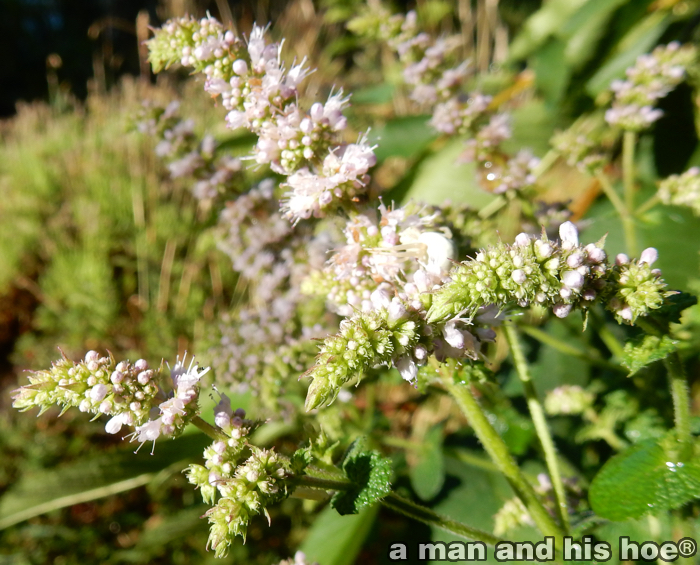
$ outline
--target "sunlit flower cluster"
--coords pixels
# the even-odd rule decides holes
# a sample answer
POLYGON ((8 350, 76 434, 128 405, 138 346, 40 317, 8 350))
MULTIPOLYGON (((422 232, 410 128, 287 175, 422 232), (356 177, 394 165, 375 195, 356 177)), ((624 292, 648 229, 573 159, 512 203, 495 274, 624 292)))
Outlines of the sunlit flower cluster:
POLYGON ((223 106, 228 110, 227 123, 232 129, 245 127, 258 136, 253 158, 260 164, 269 164, 274 171, 289 177, 284 209, 287 217, 294 222, 314 216, 321 216, 341 203, 348 203, 366 190, 367 170, 376 163, 373 151, 363 137, 355 144, 339 144, 339 134, 348 124, 343 112, 349 99, 340 92, 332 93, 325 103, 315 102, 307 112, 298 107, 299 85, 310 72, 304 60, 286 69, 281 57, 281 45, 266 42, 264 28, 255 25, 246 43, 213 19, 182 18, 167 22, 149 42, 150 60, 156 70, 175 63, 191 67, 206 75, 205 90, 214 96, 221 96, 223 106))
POLYGON ((687 171, 680 175, 672 175, 660 182, 659 185, 658 195, 662 202, 669 204, 691 207, 695 214, 700 216, 700 168, 696 167, 692 167, 687 171))
POLYGON ((220 152, 216 141, 213 136, 207 135, 200 139, 195 132, 195 124, 193 120, 179 118, 179 101, 173 101, 164 108, 152 104, 146 103, 137 124, 139 131, 154 136, 158 141, 155 150, 156 155, 165 161, 171 178, 176 179, 185 179, 190 182, 193 195, 199 200, 208 202, 239 192, 242 184, 242 163, 240 159, 220 152))
POLYGON ((658 46, 652 53, 639 56, 634 65, 626 70, 626 79, 613 81, 610 88, 614 94, 614 100, 610 109, 606 112, 605 117, 608 123, 626 130, 637 131, 645 129, 661 117, 664 113, 655 106, 656 101, 664 97, 685 79, 688 67, 695 62, 697 55, 694 47, 674 42, 664 46, 658 46))
POLYGON ((359 214, 349 220, 344 230, 346 241, 345 245, 337 249, 323 270, 313 272, 301 289, 307 293, 326 297, 330 309, 347 317, 356 309, 367 312, 375 308, 371 294, 379 288, 392 289, 408 300, 420 292, 428 291, 447 274, 456 251, 444 216, 434 209, 413 204, 394 208, 380 204, 377 216, 371 213, 359 214))
POLYGON ((223 395, 215 411, 215 421, 223 436, 204 451, 205 465, 191 464, 187 471, 189 481, 200 489, 204 502, 212 505, 205 515, 211 526, 208 546, 214 550, 217 557, 223 557, 238 535, 245 540, 249 523, 253 517, 263 513, 269 518, 267 507, 287 497, 287 487, 284 480, 289 474, 284 461, 274 451, 259 448, 249 443, 247 437, 256 426, 255 422, 245 419, 245 412, 240 409, 233 411, 227 397, 223 395))

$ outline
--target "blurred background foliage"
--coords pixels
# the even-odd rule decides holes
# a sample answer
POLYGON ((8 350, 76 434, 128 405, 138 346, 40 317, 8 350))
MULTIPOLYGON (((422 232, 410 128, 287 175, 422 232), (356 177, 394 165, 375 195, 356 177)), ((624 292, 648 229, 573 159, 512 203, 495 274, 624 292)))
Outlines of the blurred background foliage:
MULTIPOLYGON (((7 55, 0 63, 0 139, 0 383, 9 391, 24 370, 46 367, 60 348, 76 359, 88 349, 109 349, 121 357, 169 358, 200 343, 204 329, 239 299, 229 260, 217 251, 211 229, 217 218, 193 199, 188 185, 171 180, 154 151, 154 141, 132 128, 142 100, 182 100, 182 115, 196 117, 196 128, 245 151, 245 143, 223 128, 222 114, 183 73, 153 81, 138 43, 147 37, 147 27, 174 15, 211 13, 246 33, 255 22, 272 22, 272 36, 287 39, 287 52, 306 57, 320 70, 310 77, 309 97, 336 84, 353 93, 352 121, 357 131, 372 124, 379 162, 375 176, 388 201, 415 198, 438 204, 447 198, 483 207, 493 198, 477 188, 472 167, 452 164, 461 147, 436 138, 410 104, 397 65, 384 46, 362 41, 344 26, 365 3, 358 0, 170 1, 1 0, 0 44, 7 55)), ((104 435, 102 422, 88 422, 81 413, 47 414, 35 419, 13 413, 6 391, 0 400, 0 564, 147 563, 214 563, 213 555, 205 551, 207 528, 202 505, 179 471, 201 456, 202 439, 196 434, 158 445, 153 457, 104 435)), ((482 72, 483 89, 517 98, 514 143, 545 155, 551 135, 593 106, 637 56, 672 40, 697 42, 700 2, 687 0, 426 0, 394 3, 394 11, 416 8, 430 32, 463 31, 465 48, 482 72)), ((492 530, 494 514, 511 495, 450 403, 438 395, 424 396, 401 384, 371 383, 361 388, 344 415, 352 432, 370 434, 375 445, 393 450, 398 488, 465 523, 492 530)), ((597 392, 597 423, 563 416, 552 420, 557 443, 584 485, 601 461, 615 451, 615 442, 632 443, 654 435, 671 416, 662 373, 654 365, 632 379, 592 355, 593 346, 620 347, 633 334, 601 316, 582 337, 579 319, 553 320, 526 341, 540 391, 564 384, 591 385, 597 392), (573 359, 561 344, 575 348, 580 355, 573 359)), ((342 518, 309 502, 288 499, 273 515, 271 530, 262 520, 222 563, 274 563, 300 546, 323 565, 387 562, 386 541, 450 540, 445 535, 381 509, 342 518)), ((638 160, 643 194, 653 194, 658 178, 699 164, 697 101, 684 85, 661 102, 666 115, 641 140, 638 160)), ((678 208, 659 207, 647 214, 640 228, 642 243, 659 248, 660 266, 672 288, 700 291, 700 221, 678 208)), ((622 231, 595 181, 557 162, 544 180, 545 198, 569 201, 575 220, 585 216, 583 238, 592 240, 608 232, 607 250, 622 251, 622 231)), ((485 393, 484 400, 508 443, 534 477, 538 472, 536 443, 518 381, 505 363, 497 377, 506 395, 485 393)), ((599 533, 668 539, 680 528, 693 538, 697 516, 682 526, 673 518, 606 524, 599 533)), ((697 376, 700 310, 691 308, 676 331, 690 341, 683 354, 697 376)), ((293 449, 303 432, 300 422, 275 422, 258 443, 285 442, 293 449)), ((700 381, 692 382, 696 410, 700 404, 700 381)), ((340 416, 330 412, 324 424, 331 430, 340 416)), ((240 395, 237 403, 246 408, 253 400, 240 395)), ((496 365, 506 352, 495 350, 496 365)), ((508 234, 507 217, 500 233, 508 234)))

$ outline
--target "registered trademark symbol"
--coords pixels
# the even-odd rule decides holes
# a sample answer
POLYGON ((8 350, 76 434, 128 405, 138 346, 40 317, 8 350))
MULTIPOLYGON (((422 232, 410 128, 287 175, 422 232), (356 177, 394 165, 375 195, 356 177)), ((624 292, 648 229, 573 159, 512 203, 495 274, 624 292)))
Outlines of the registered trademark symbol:
POLYGON ((690 557, 695 555, 697 550, 697 544, 695 540, 686 537, 681 539, 678 543, 678 548, 679 552, 682 557, 690 557))

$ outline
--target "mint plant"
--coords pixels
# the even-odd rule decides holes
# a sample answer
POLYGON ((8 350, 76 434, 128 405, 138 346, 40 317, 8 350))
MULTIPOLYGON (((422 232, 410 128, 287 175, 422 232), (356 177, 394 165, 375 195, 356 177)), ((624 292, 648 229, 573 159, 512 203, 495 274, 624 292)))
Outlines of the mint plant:
MULTIPOLYGON (((695 47, 671 42, 637 58, 623 79, 612 81, 599 106, 553 137, 549 152, 537 159, 528 147, 513 148, 514 100, 498 90, 463 57, 458 35, 435 38, 421 29, 416 12, 398 16, 376 5, 349 22, 348 29, 395 52, 413 103, 432 114, 427 124, 440 136, 464 142, 457 161, 471 163, 477 183, 490 198, 486 206, 387 201, 374 178, 382 141, 367 131, 350 133, 352 96, 334 88, 326 98, 309 100, 303 85, 312 71, 306 60, 286 63, 281 44, 270 41, 267 29, 256 25, 246 37, 211 18, 183 17, 166 22, 147 44, 155 73, 179 65, 190 70, 227 114, 222 119, 230 130, 247 130, 255 137, 250 155, 229 155, 210 136, 197 141, 190 123, 175 118, 176 105, 146 108, 137 129, 160 138, 156 150, 175 180, 190 183, 195 200, 216 218, 212 233, 219 249, 229 257, 245 304, 219 320, 199 345, 198 357, 211 360, 205 367, 178 356, 165 379, 166 367, 90 351, 77 363, 64 356, 48 370, 34 372, 13 395, 16 409, 60 407, 106 416, 109 434, 131 426, 130 440, 153 446, 194 426, 211 439, 201 462, 188 466, 186 478, 201 494, 210 528, 208 547, 220 558, 245 539, 251 523, 290 497, 326 501, 341 515, 354 514, 379 505, 460 537, 494 546, 525 525, 534 541, 553 536, 559 563, 565 536, 602 535, 611 522, 644 516, 693 515, 700 492, 700 462, 683 355, 682 315, 696 300, 666 283, 656 247, 640 248, 639 220, 661 203, 697 208, 697 167, 662 180, 647 202, 638 205, 640 135, 664 115, 655 104, 698 70, 695 47), (446 397, 463 415, 446 418, 454 433, 467 422, 491 462, 479 460, 504 478, 509 490, 489 532, 415 502, 403 487, 401 466, 387 456, 388 447, 406 447, 409 462, 422 448, 403 438, 384 438, 372 425, 384 384, 419 391, 426 403, 446 397), (625 412, 627 392, 602 382, 560 385, 543 395, 531 361, 533 340, 620 377, 645 375, 663 361, 673 411, 625 412), (624 229, 624 252, 609 253, 606 238, 587 238, 584 220, 565 211, 567 202, 544 202, 539 186, 556 165, 569 167, 596 181, 624 229), (497 419, 513 413, 504 385, 508 365, 523 402, 540 470, 537 482, 520 463, 530 441, 518 450, 497 419), (605 448, 566 465, 548 417, 582 419, 575 443, 604 442, 605 448), (319 424, 320 432, 308 426, 296 450, 255 445, 265 427, 264 418, 319 424), (565 324, 582 335, 598 332, 582 349, 537 327, 544 323, 565 324), (230 400, 240 390, 254 391, 259 420, 251 419, 230 400), (245 167, 270 168, 269 176, 254 186, 246 186, 245 167), (210 415, 199 408, 208 388, 218 402, 210 415), (367 416, 354 417, 362 405, 367 416)), ((414 487, 416 494, 440 492, 414 487)))

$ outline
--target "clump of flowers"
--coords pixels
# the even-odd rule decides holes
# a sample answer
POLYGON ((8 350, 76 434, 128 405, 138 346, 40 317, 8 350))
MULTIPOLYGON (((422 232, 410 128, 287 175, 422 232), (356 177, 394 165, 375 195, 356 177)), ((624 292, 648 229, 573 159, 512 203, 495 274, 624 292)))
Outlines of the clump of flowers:
POLYGON ((610 151, 608 146, 617 139, 617 135, 610 139, 610 135, 606 131, 604 118, 602 113, 596 113, 578 120, 567 129, 554 135, 551 140, 552 145, 566 160, 567 165, 594 176, 602 171, 605 166, 610 160, 610 151))
POLYGON ((612 275, 613 291, 607 305, 610 310, 614 312, 620 323, 634 324, 637 318, 645 316, 652 310, 660 308, 663 304, 666 297, 673 295, 674 291, 666 291, 666 284, 662 279, 660 270, 651 268, 653 264, 658 258, 658 252, 653 248, 648 248, 642 252, 639 260, 631 260, 624 254, 619 254, 616 258, 616 263, 611 273, 612 275))
POLYGON ((545 235, 537 239, 523 233, 517 236, 513 245, 499 244, 478 253, 475 258, 464 262, 451 272, 451 280, 434 294, 428 320, 435 321, 462 315, 473 316, 482 306, 494 304, 504 307, 509 304, 516 304, 522 307, 537 304, 550 306, 557 317, 566 317, 574 307, 587 305, 593 302, 605 287, 606 255, 601 242, 584 246, 579 244, 577 230, 571 222, 565 222, 560 228, 561 242, 552 241, 545 235))
POLYGON ((437 210, 412 204, 402 207, 392 208, 380 204, 378 218, 370 212, 353 216, 348 222, 344 230, 346 244, 337 249, 322 271, 314 270, 301 287, 305 293, 326 297, 329 307, 339 315, 350 316, 356 308, 366 312, 374 309, 372 293, 380 288, 395 288, 399 291, 407 291, 405 298, 416 295, 419 287, 424 290, 441 281, 448 271, 456 251, 445 217, 437 210))
POLYGON ((192 181, 192 194, 198 200, 207 202, 239 192, 242 182, 242 163, 239 158, 224 154, 220 154, 217 142, 213 136, 207 135, 200 139, 195 133, 194 120, 181 118, 179 114, 180 102, 174 101, 164 107, 145 102, 143 111, 136 124, 137 130, 148 134, 159 140, 155 148, 156 155, 165 161, 170 175, 172 179, 187 179, 192 181))
POLYGON ((233 129, 244 127, 256 134, 258 138, 253 157, 258 164, 269 164, 273 170, 288 177, 288 193, 283 200, 285 215, 294 222, 314 216, 319 217, 343 204, 350 204, 366 191, 367 173, 377 160, 364 135, 354 144, 339 143, 339 133, 347 127, 347 120, 343 114, 349 100, 339 91, 331 94, 325 103, 316 102, 306 112, 298 106, 299 85, 310 72, 304 60, 286 70, 281 58, 281 45, 266 42, 264 29, 255 25, 246 43, 212 18, 180 18, 166 23, 149 42, 150 59, 156 72, 175 63, 190 67, 206 76, 204 89, 213 96, 220 96, 224 107, 228 111, 227 124, 233 129))
POLYGON ((656 101, 664 97, 685 79, 688 67, 695 63, 697 56, 695 48, 689 45, 682 46, 675 41, 665 46, 658 46, 652 53, 639 56, 634 66, 627 69, 626 79, 613 81, 611 88, 614 98, 611 108, 606 111, 605 118, 608 123, 629 131, 639 131, 645 129, 660 118, 664 112, 654 106, 656 101))
POLYGON ((251 518, 262 513, 269 517, 266 507, 286 498, 289 493, 284 479, 290 475, 287 462, 273 451, 259 448, 249 443, 247 437, 258 424, 245 418, 245 412, 240 409, 233 411, 228 398, 224 394, 215 410, 215 421, 223 436, 204 451, 205 465, 192 464, 186 472, 190 482, 200 489, 204 502, 214 506, 205 514, 211 525, 208 547, 213 548, 217 557, 223 557, 236 536, 246 539, 247 529, 251 518))
POLYGON ((52 365, 50 370, 36 372, 29 377, 30 383, 14 391, 14 407, 24 411, 39 406, 41 414, 54 405, 62 406, 64 411, 71 407, 77 407, 83 412, 112 416, 106 425, 106 432, 113 434, 118 433, 124 425, 135 427, 134 438, 141 442, 154 441, 161 435, 175 438, 196 414, 200 379, 209 369, 199 370, 193 358, 185 369, 185 358, 179 359, 171 370, 172 392, 166 392, 162 385, 162 367, 155 370, 150 369, 147 360, 141 359, 132 364, 128 361, 116 362, 111 354, 102 358, 96 351, 89 351, 81 362, 75 363, 64 356, 52 365), (156 418, 149 420, 150 415, 156 418))
POLYGON ((544 405, 546 412, 552 415, 573 415, 582 414, 592 406, 596 396, 591 392, 587 391, 578 385, 562 385, 552 390, 547 394, 544 405))
POLYGON ((663 203, 668 204, 690 207, 696 215, 700 216, 700 168, 696 167, 692 167, 687 171, 680 175, 672 175, 665 179, 659 183, 658 195, 663 203))

